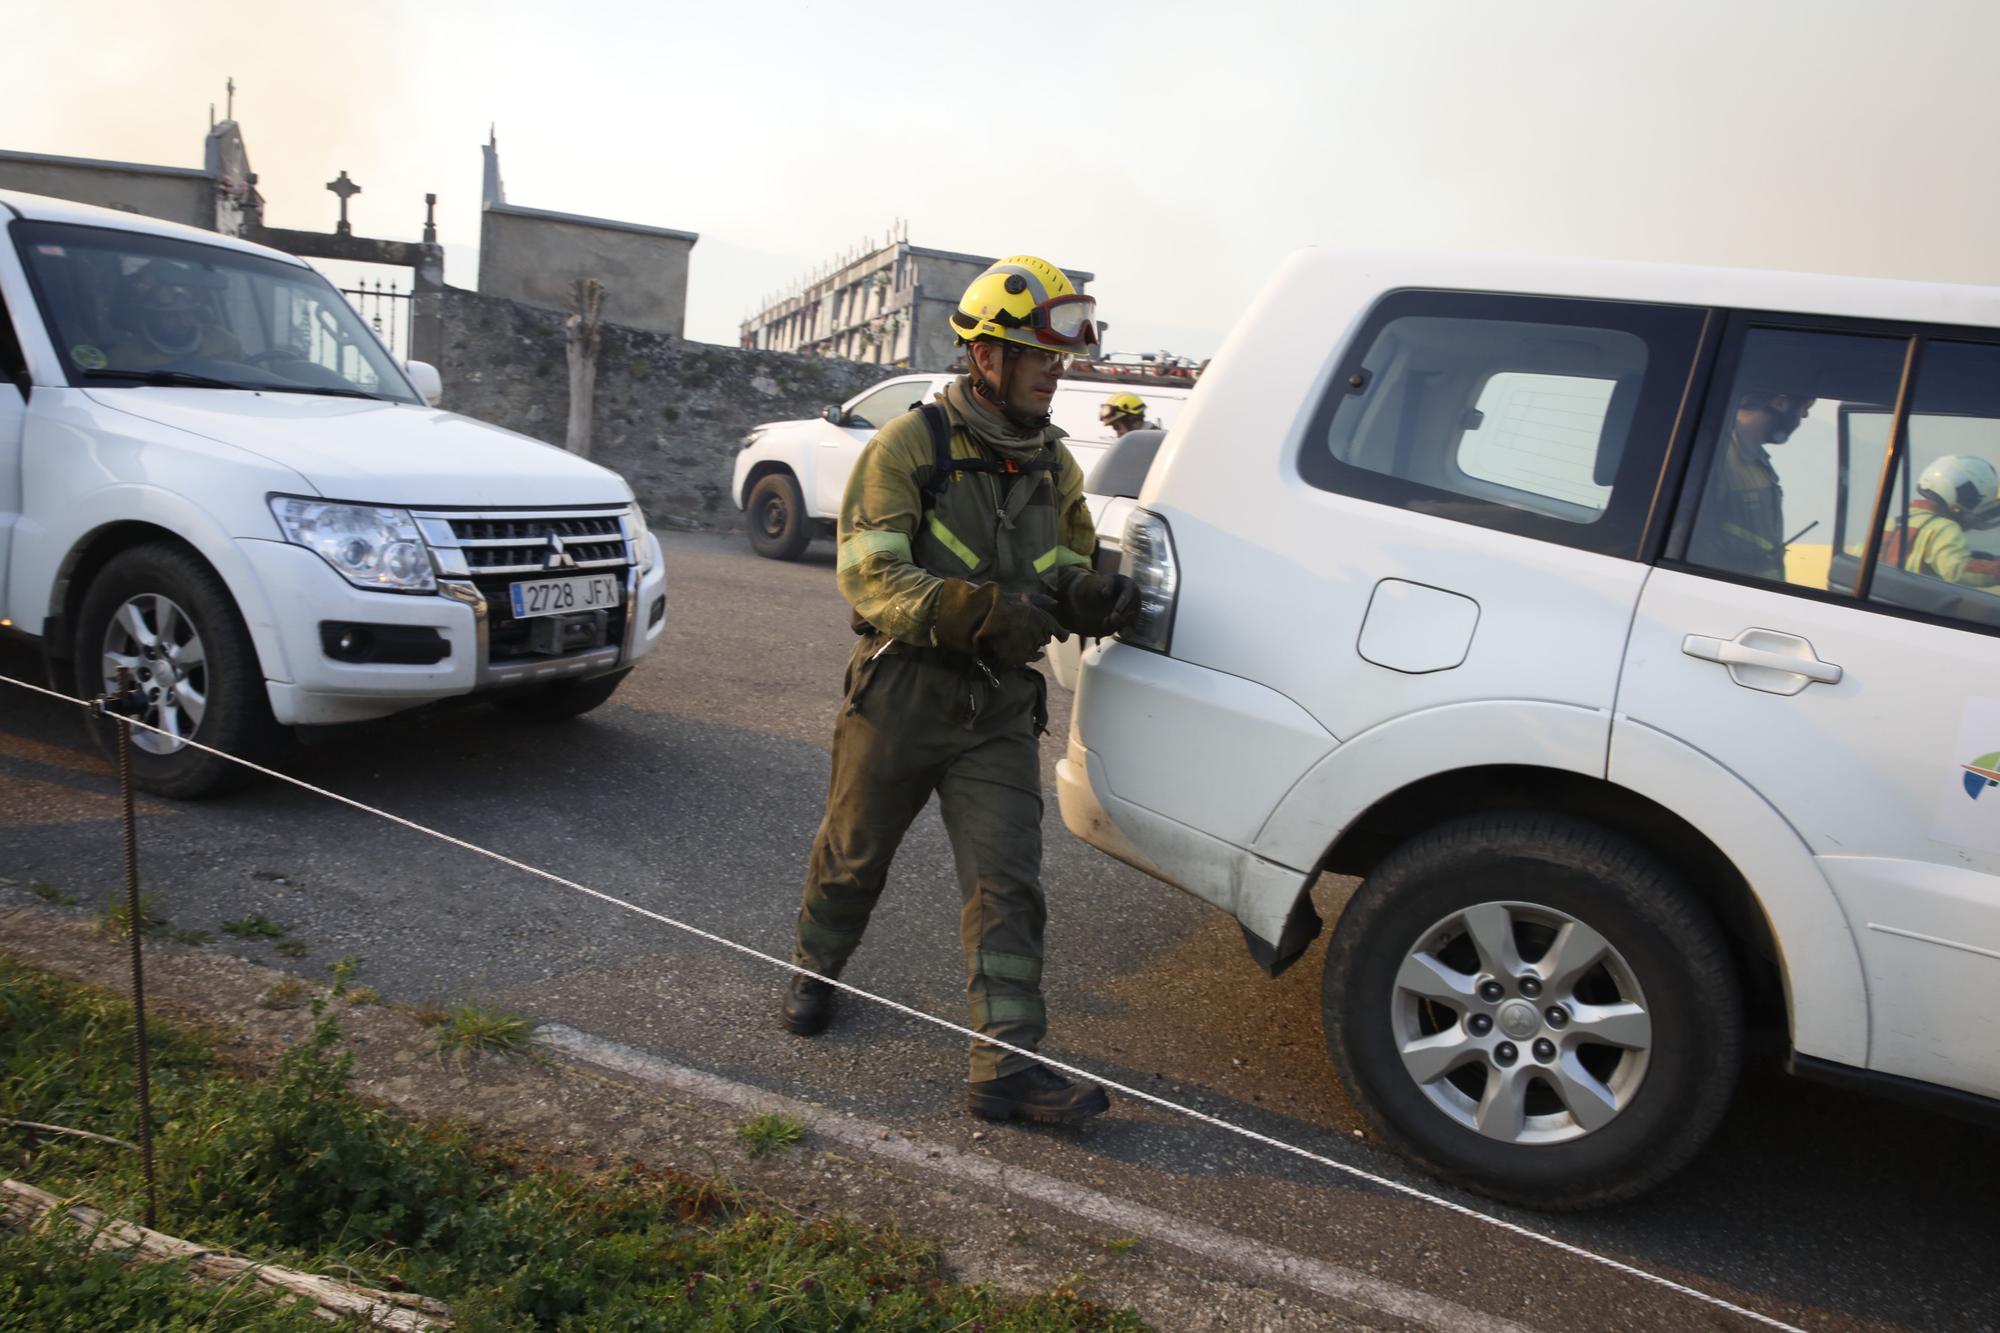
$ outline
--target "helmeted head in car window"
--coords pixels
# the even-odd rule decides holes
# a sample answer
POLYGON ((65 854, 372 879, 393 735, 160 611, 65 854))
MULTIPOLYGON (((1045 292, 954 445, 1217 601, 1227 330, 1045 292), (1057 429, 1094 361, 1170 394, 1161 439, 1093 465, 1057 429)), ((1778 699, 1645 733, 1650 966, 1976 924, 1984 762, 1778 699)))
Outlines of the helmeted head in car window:
POLYGON ((122 293, 125 332, 155 353, 173 356, 195 355, 201 349, 205 327, 215 323, 211 292, 223 285, 221 278, 191 265, 155 258, 125 277, 122 293))

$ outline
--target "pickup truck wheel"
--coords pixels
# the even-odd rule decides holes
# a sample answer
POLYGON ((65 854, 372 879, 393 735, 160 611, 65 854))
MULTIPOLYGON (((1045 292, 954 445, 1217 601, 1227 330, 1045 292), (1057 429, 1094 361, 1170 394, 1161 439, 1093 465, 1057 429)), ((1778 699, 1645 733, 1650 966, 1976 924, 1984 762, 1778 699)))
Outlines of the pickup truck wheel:
POLYGON ((1468 817, 1418 836, 1387 857, 1351 898, 1332 937, 1324 974, 1323 1013, 1328 1048, 1349 1095, 1377 1131, 1428 1170, 1501 1200, 1541 1209, 1574 1211, 1633 1198, 1676 1172, 1707 1142, 1729 1104, 1739 1072, 1744 1020, 1739 983, 1726 941, 1706 908, 1667 866, 1637 844, 1583 820, 1528 813, 1468 817))
MULTIPOLYGON (((79 612, 75 650, 79 689, 91 695, 115 689, 118 667, 128 668, 145 701, 138 719, 169 734, 133 728, 130 755, 135 786, 163 796, 192 800, 240 787, 254 775, 248 769, 183 743, 190 740, 263 765, 281 750, 286 734, 272 716, 262 671, 246 627, 224 583, 206 564, 182 548, 162 543, 134 547, 114 557, 91 584, 79 612)), ((116 755, 115 725, 93 719, 86 724, 107 755, 116 755)))
POLYGON ((750 543, 757 553, 771 559, 796 560, 811 542, 812 529, 797 481, 788 473, 771 473, 759 479, 752 487, 745 507, 750 543))
POLYGON ((523 720, 538 722, 559 722, 581 716, 608 701, 629 673, 625 671, 582 681, 561 682, 516 693, 497 695, 493 701, 496 707, 523 720))

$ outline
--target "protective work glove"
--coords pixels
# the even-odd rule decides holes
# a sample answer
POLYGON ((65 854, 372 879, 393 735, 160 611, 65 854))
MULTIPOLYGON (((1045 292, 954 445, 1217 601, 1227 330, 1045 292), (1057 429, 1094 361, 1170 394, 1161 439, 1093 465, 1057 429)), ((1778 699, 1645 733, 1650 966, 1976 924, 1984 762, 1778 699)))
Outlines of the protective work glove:
POLYGON ((983 659, 1000 670, 1015 670, 1037 657, 1049 639, 1065 640, 1069 635, 1054 613, 1056 600, 1040 593, 1008 594, 996 583, 974 585, 958 579, 944 580, 939 592, 934 628, 939 647, 983 659))
POLYGON ((1091 573, 1072 580, 1064 592, 1062 600, 1063 621, 1070 629, 1083 636, 1103 638, 1116 634, 1132 622, 1139 609, 1139 588, 1128 576, 1091 573))

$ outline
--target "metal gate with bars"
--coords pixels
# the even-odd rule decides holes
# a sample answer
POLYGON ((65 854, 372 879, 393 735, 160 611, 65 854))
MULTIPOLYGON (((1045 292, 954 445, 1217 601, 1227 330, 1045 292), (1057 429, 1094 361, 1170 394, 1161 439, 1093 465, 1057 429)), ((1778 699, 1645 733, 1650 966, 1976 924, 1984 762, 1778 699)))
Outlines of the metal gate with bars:
POLYGON ((413 291, 399 289, 394 281, 370 283, 363 278, 356 287, 339 289, 353 307, 371 326, 392 354, 401 362, 411 357, 410 347, 413 291))

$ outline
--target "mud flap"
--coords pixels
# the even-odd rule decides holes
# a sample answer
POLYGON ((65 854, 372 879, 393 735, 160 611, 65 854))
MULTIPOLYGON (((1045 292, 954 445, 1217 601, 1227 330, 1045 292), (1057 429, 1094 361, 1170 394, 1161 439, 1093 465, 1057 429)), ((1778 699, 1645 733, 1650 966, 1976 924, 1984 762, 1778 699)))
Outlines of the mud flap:
POLYGON ((1245 942, 1254 961, 1270 977, 1275 978, 1297 961, 1322 931, 1323 923, 1312 902, 1309 888, 1301 890, 1274 945, 1243 927, 1245 942))

